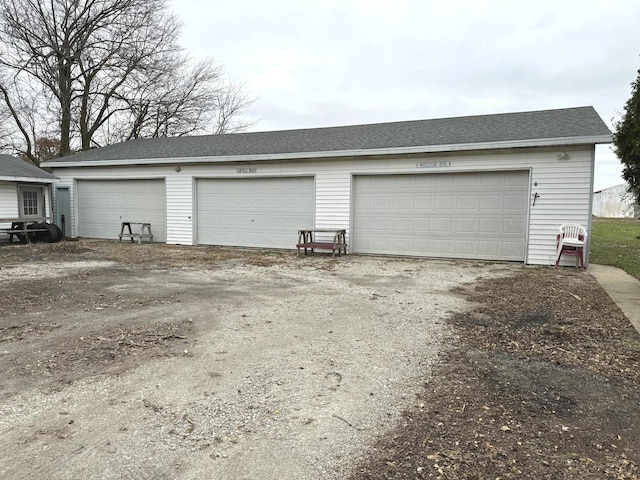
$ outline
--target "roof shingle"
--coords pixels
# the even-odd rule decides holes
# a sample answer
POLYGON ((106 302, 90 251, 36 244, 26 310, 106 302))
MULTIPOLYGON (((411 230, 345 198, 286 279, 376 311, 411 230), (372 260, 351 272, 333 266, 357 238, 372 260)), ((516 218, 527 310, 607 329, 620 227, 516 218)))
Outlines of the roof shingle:
POLYGON ((0 154, 0 179, 17 177, 20 178, 46 179, 55 180, 57 177, 41 169, 18 158, 8 155, 0 154))
POLYGON ((238 157, 256 155, 289 155, 299 153, 357 151, 366 151, 384 149, 510 142, 611 136, 611 133, 593 107, 578 107, 563 109, 473 116, 322 128, 200 136, 145 139, 138 139, 78 153, 48 162, 52 167, 57 162, 83 162, 121 160, 214 157, 238 157))

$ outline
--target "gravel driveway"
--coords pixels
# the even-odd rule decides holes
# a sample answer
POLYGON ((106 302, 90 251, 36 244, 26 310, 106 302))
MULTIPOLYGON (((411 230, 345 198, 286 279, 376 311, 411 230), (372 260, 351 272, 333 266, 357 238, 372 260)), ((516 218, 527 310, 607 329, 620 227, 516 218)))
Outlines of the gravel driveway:
POLYGON ((252 479, 341 479, 378 436, 399 424, 402 410, 419 402, 416 396, 448 333, 442 319, 470 307, 452 288, 482 278, 500 276, 522 266, 514 265, 348 256, 333 260, 326 256, 301 257, 286 253, 236 253, 214 260, 203 250, 155 245, 79 244, 72 246, 0 246, 2 299, 0 315, 0 445, 4 459, 0 467, 1 478, 252 479), (131 264, 131 258, 144 250, 145 260, 131 264))

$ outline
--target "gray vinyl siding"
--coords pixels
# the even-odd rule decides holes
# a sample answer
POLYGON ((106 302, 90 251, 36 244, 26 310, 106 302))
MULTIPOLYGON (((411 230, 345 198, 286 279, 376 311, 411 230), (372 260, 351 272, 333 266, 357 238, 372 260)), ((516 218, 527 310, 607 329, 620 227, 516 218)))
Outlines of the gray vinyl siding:
POLYGON ((316 228, 342 228, 347 229, 347 242, 349 242, 350 204, 350 200, 351 176, 349 171, 336 171, 335 166, 332 171, 320 171, 316 177, 316 204, 315 206, 316 228))
MULTIPOLYGON (((17 186, 12 183, 0 183, 0 218, 14 218, 19 216, 18 207, 17 186)), ((6 233, 0 232, 0 241, 7 241, 9 237, 6 233)), ((0 223, 0 228, 10 228, 11 224, 0 223)))
POLYGON ((194 234, 193 236, 194 220, 194 200, 193 196, 194 188, 194 180, 192 176, 188 174, 182 175, 174 170, 172 173, 166 175, 167 215, 166 229, 167 243, 189 245, 193 244, 194 234))

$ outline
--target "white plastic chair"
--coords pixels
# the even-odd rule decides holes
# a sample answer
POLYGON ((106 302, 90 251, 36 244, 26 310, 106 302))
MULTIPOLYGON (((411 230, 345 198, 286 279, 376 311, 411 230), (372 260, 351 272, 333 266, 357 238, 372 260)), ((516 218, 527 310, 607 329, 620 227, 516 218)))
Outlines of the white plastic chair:
POLYGON ((557 236, 557 255, 555 267, 557 269, 562 255, 576 256, 576 263, 580 261, 580 266, 584 271, 584 249, 587 239, 587 233, 586 228, 579 224, 562 224, 559 228, 560 232, 557 236))

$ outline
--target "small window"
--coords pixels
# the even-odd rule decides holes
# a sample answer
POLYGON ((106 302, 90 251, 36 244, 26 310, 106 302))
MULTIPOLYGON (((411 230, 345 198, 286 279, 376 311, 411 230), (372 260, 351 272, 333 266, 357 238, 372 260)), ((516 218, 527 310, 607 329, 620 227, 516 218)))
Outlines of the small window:
POLYGON ((42 216, 42 193, 41 189, 33 188, 23 188, 20 192, 20 197, 21 217, 35 217, 42 216))

